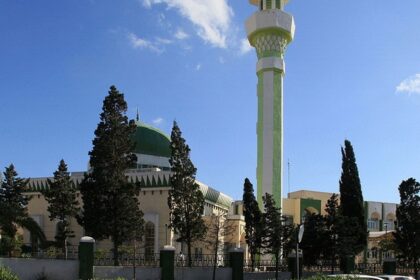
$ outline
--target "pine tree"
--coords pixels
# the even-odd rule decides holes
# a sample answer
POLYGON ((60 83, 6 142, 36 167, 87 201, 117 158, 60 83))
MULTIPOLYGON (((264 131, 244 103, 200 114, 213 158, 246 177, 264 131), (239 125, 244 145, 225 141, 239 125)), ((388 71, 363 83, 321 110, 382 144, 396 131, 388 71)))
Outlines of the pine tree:
MULTIPOLYGON (((364 211, 363 198, 358 170, 354 153, 353 148, 349 140, 345 140, 345 147, 341 148, 342 158, 342 171, 341 178, 339 183, 340 187, 340 214, 347 222, 342 221, 340 224, 346 228, 342 230, 342 238, 347 241, 342 245, 349 247, 341 252, 347 252, 347 254, 354 256, 361 252, 367 245, 367 236, 368 234, 364 211), (353 231, 352 235, 343 236, 343 234, 349 233, 353 231)), ((347 256, 341 255, 342 258, 347 256)))
POLYGON ((113 256, 115 265, 119 264, 119 247, 124 242, 141 238, 143 230, 143 214, 139 207, 138 197, 140 190, 140 186, 129 182, 125 172, 136 163, 136 157, 133 153, 135 145, 130 138, 136 128, 134 121, 129 122, 126 115, 127 107, 123 94, 118 91, 115 86, 111 86, 107 96, 104 100, 100 121, 95 132, 95 137, 93 141, 93 149, 89 152, 91 170, 86 175, 80 186, 83 202, 83 212, 78 218, 79 223, 83 226, 88 234, 97 239, 111 238, 113 245, 113 256))
POLYGON ((65 162, 62 158, 59 164, 58 168, 54 173, 54 179, 52 180, 48 179, 49 188, 42 192, 49 205, 47 209, 49 213, 49 217, 51 221, 58 220, 58 232, 55 238, 58 245, 63 251, 67 258, 67 239, 75 236, 70 227, 71 218, 75 218, 79 210, 79 204, 76 198, 76 189, 72 181, 65 162))
POLYGON ((251 258, 251 263, 252 269, 254 268, 256 255, 258 254, 262 246, 263 225, 262 214, 260 210, 254 194, 254 190, 252 185, 248 178, 246 178, 244 184, 244 191, 243 196, 245 224, 245 235, 246 241, 251 258))
POLYGON ((263 197, 265 213, 263 213, 263 223, 264 227, 262 243, 265 253, 272 254, 275 259, 275 279, 279 279, 278 276, 279 264, 281 256, 280 255, 288 235, 291 231, 290 227, 286 223, 286 219, 281 213, 281 209, 277 207, 272 195, 267 193, 263 197))
POLYGON ((170 226, 178 236, 177 242, 185 242, 187 246, 188 264, 190 267, 192 265, 191 250, 193 242, 202 239, 206 232, 206 227, 202 215, 204 211, 204 196, 195 180, 196 169, 190 159, 190 149, 182 135, 181 131, 176 122, 174 122, 171 135, 171 156, 170 160, 171 170, 170 183, 171 187, 168 198, 168 205, 170 209, 170 226))
POLYGON ((19 178, 12 163, 10 166, 5 169, 3 181, 1 182, 0 193, 0 226, 2 237, 2 247, 7 251, 10 257, 13 249, 18 227, 19 226, 28 229, 34 237, 43 242, 45 241, 45 236, 42 230, 34 220, 28 216, 27 207, 29 199, 24 193, 27 189, 28 179, 19 178))
POLYGON ((400 199, 400 203, 397 208, 396 216, 398 223, 396 228, 396 232, 394 232, 395 242, 398 248, 402 253, 403 258, 414 267, 415 275, 417 275, 420 255, 420 198, 419 194, 420 190, 420 184, 413 177, 401 182, 399 187, 400 199))

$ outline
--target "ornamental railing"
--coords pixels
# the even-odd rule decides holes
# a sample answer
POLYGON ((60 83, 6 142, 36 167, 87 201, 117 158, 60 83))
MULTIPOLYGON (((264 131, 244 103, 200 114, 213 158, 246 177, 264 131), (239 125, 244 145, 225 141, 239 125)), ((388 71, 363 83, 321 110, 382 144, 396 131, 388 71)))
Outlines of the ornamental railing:
MULTIPOLYGON (((228 267, 229 265, 229 255, 225 254, 220 254, 216 256, 209 254, 199 254, 195 255, 191 255, 191 267, 212 267, 215 265, 218 267, 228 267)), ((190 266, 190 263, 187 255, 179 254, 175 256, 175 265, 178 267, 185 267, 190 266)))
MULTIPOLYGON (((275 271, 276 267, 276 263, 274 259, 264 260, 255 260, 253 265, 251 259, 247 259, 245 260, 244 261, 244 271, 252 272, 253 271, 275 271)), ((286 271, 289 269, 288 268, 286 260, 280 260, 278 270, 281 271, 286 271)))
POLYGON ((30 244, 24 244, 21 248, 12 250, 10 253, 3 250, 0 255, 2 257, 25 258, 49 259, 66 259, 73 260, 78 259, 78 245, 67 245, 67 255, 65 249, 52 246, 45 248, 35 247, 30 244))
POLYGON ((112 266, 116 264, 120 266, 125 266, 148 267, 159 267, 160 258, 159 254, 144 254, 136 253, 135 255, 132 253, 120 253, 118 257, 118 262, 115 262, 115 258, 113 252, 107 252, 105 253, 100 251, 95 252, 94 265, 97 266, 112 266))

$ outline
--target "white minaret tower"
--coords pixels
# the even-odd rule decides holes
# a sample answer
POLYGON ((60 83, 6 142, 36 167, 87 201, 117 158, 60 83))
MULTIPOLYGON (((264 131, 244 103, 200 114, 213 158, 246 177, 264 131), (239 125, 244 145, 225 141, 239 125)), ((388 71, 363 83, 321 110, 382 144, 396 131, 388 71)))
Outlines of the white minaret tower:
POLYGON ((273 195, 277 205, 281 207, 282 202, 283 138, 283 77, 285 73, 284 55, 286 47, 293 39, 295 27, 293 17, 283 11, 284 6, 289 0, 249 0, 250 3, 259 7, 259 11, 255 12, 246 22, 246 27, 249 41, 252 46, 256 48, 258 60, 256 69, 258 80, 258 111, 257 134, 258 152, 257 161, 257 196, 260 207, 262 207, 262 197, 265 193, 269 193, 273 195))

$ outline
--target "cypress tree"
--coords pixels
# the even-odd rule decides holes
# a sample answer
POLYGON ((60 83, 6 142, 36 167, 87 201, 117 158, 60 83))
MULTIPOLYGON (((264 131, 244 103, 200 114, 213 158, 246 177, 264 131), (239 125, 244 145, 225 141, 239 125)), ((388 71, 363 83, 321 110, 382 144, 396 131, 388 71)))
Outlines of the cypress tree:
POLYGON ((115 86, 111 86, 108 94, 104 99, 100 121, 95 132, 95 137, 93 141, 93 149, 89 152, 91 170, 86 174, 80 186, 83 202, 83 210, 78 219, 79 222, 92 237, 99 239, 110 238, 113 243, 114 265, 119 265, 119 246, 128 241, 141 238, 143 230, 143 214, 139 207, 138 197, 140 189, 139 185, 129 182, 125 172, 136 163, 136 157, 133 152, 135 144, 130 137, 135 131, 136 126, 133 120, 129 121, 126 115, 127 107, 123 94, 118 91, 115 86))
MULTIPOLYGON (((350 141, 345 140, 345 146, 341 148, 342 158, 342 169, 341 178, 339 183, 340 189, 340 208, 339 206, 340 215, 347 219, 347 221, 340 224, 350 230, 342 230, 342 234, 348 233, 351 231, 355 232, 350 236, 342 236, 347 242, 342 244, 349 247, 347 251, 349 254, 354 256, 361 252, 367 245, 367 226, 364 211, 363 197, 362 193, 360 180, 354 152, 350 141), (356 227, 351 229, 350 227, 356 227)), ((341 257, 345 257, 342 254, 341 257)))
POLYGON ((322 252, 324 251, 327 244, 327 236, 326 225, 325 220, 323 216, 319 214, 313 214, 306 216, 304 227, 305 228, 303 237, 299 247, 303 250, 303 261, 304 265, 315 265, 317 260, 321 259, 322 252))
POLYGON ((420 189, 420 184, 413 177, 401 182, 399 187, 400 199, 400 203, 397 208, 396 216, 398 223, 396 230, 393 234, 395 238, 395 242, 400 252, 402 252, 402 258, 413 266, 415 271, 415 275, 417 275, 420 255, 420 199, 419 195, 420 189))
POLYGON ((258 254, 262 245, 263 225, 262 214, 260 210, 254 194, 254 190, 252 185, 248 178, 246 178, 244 184, 244 191, 243 196, 245 224, 245 237, 249 252, 250 252, 252 269, 254 268, 256 255, 258 254))
POLYGON ((338 201, 338 194, 333 194, 329 199, 326 204, 325 208, 326 216, 325 214, 326 237, 326 242, 324 250, 324 256, 330 256, 332 270, 330 274, 334 274, 334 272, 336 261, 336 257, 338 250, 337 246, 338 232, 338 228, 337 230, 338 224, 339 215, 338 210, 339 210, 338 201))
POLYGON ((45 241, 45 237, 43 231, 35 221, 28 216, 27 207, 29 198, 23 193, 28 190, 27 185, 29 180, 20 178, 17 173, 13 164, 12 164, 5 169, 3 181, 1 182, 0 191, 0 225, 2 237, 1 247, 11 256, 11 253, 15 245, 15 242, 18 226, 28 229, 32 235, 41 241, 45 241))
POLYGON ((277 207, 272 195, 267 193, 263 197, 265 213, 263 213, 263 236, 262 243, 265 253, 272 254, 275 259, 275 279, 278 279, 279 262, 281 257, 280 255, 283 247, 288 236, 291 231, 290 226, 286 225, 286 219, 281 213, 281 209, 277 207))
POLYGON ((174 122, 171 134, 171 156, 170 161, 171 169, 170 184, 171 188, 169 192, 168 201, 168 205, 170 209, 170 226, 178 236, 177 241, 186 243, 187 247, 188 266, 192 266, 192 255, 191 251, 193 242, 201 239, 206 234, 206 227, 202 215, 204 211, 204 196, 195 180, 196 169, 190 159, 190 149, 182 135, 182 133, 176 122, 174 122))
POLYGON ((47 179, 49 188, 42 192, 48 204, 49 219, 52 221, 54 220, 58 220, 58 232, 55 238, 58 245, 64 252, 67 258, 67 242, 68 238, 75 237, 74 233, 70 228, 71 219, 77 216, 79 209, 79 204, 76 198, 76 189, 72 181, 65 162, 62 158, 59 164, 58 168, 54 173, 54 180, 47 179))

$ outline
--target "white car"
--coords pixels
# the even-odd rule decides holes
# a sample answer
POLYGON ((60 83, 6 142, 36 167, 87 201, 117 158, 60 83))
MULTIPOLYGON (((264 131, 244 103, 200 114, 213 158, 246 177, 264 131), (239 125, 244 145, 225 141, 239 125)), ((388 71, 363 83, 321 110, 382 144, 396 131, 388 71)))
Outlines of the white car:
POLYGON ((379 277, 385 280, 414 280, 416 279, 410 276, 396 275, 380 275, 377 277, 379 277))
POLYGON ((338 277, 346 279, 354 279, 371 280, 384 280, 384 279, 379 277, 367 275, 359 274, 336 274, 332 275, 328 275, 328 277, 338 277))

